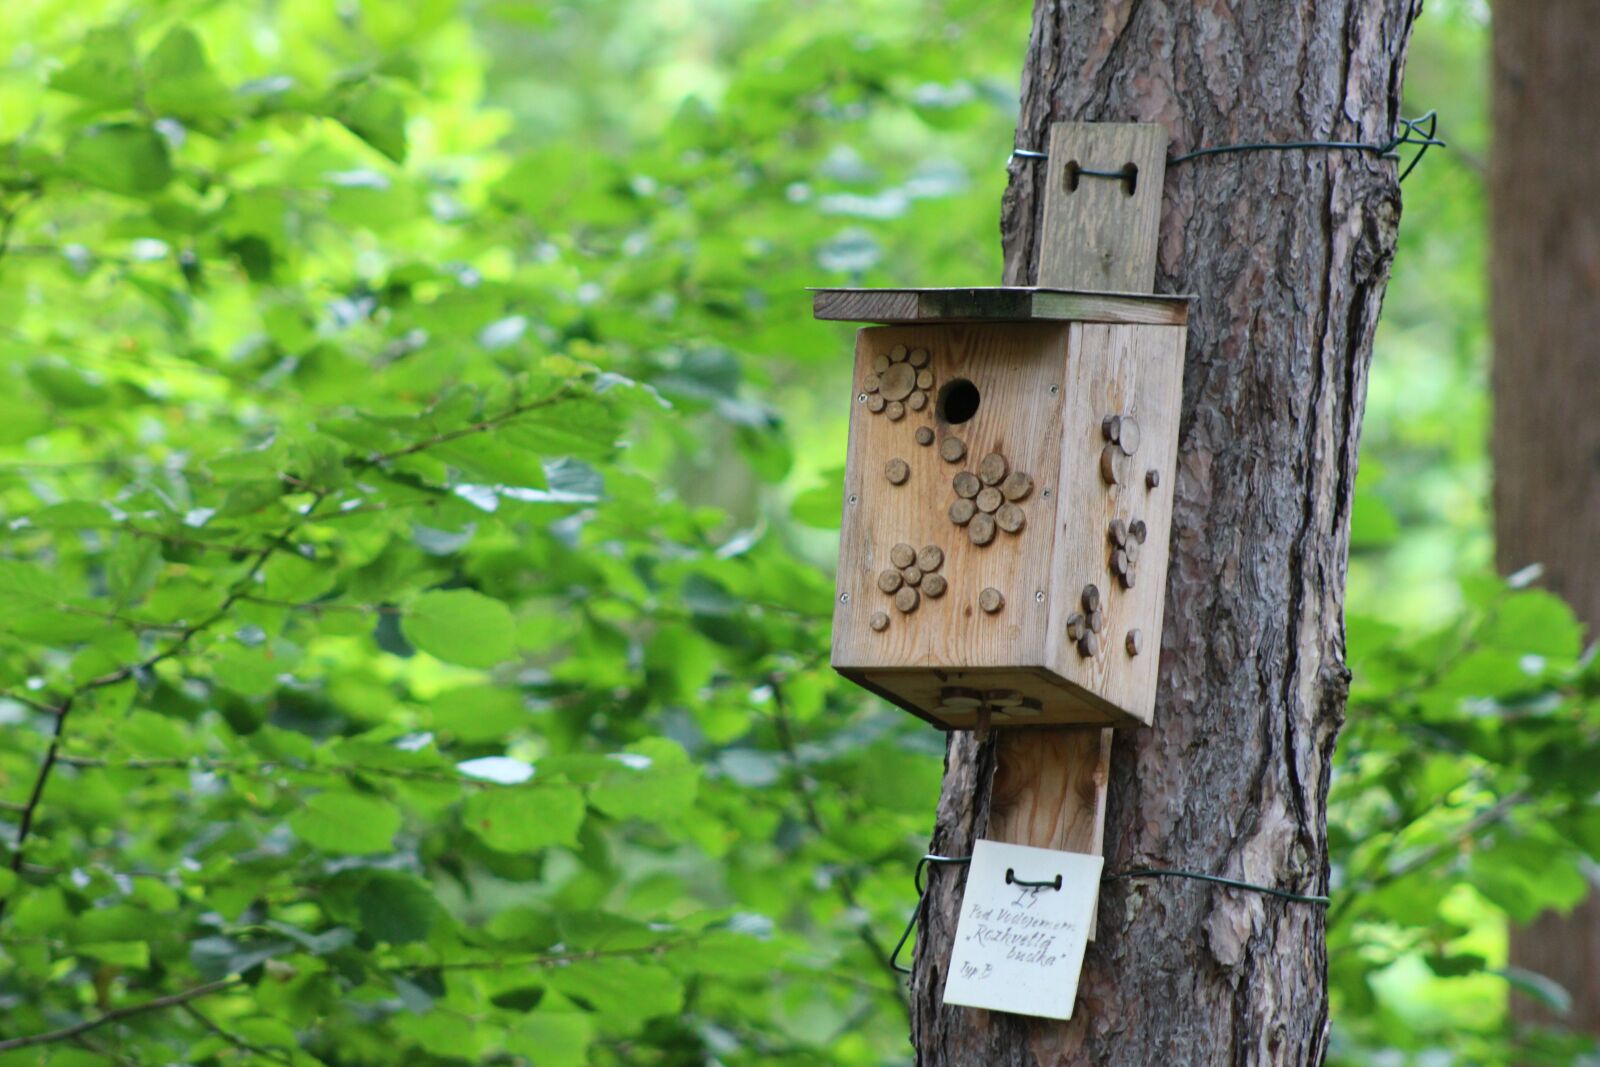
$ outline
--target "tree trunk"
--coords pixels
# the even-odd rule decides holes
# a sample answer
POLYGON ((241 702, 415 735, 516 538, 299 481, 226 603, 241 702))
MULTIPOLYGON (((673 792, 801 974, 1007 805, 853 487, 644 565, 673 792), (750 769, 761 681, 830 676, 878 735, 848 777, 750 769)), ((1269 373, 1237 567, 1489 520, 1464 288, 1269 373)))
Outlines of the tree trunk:
MULTIPOLYGON (((1494 410, 1493 427, 1494 499, 1498 565, 1507 573, 1537 562, 1546 567, 1544 582, 1592 626, 1600 622, 1600 473, 1600 220, 1600 173, 1595 170, 1594 146, 1600 143, 1600 69, 1600 26, 1592 0, 1552 0, 1539 4, 1497 2, 1493 22, 1493 144, 1490 176, 1494 410)), ((1574 996, 1567 1026, 1600 1035, 1600 900, 1593 895, 1570 916, 1549 915, 1512 934, 1511 962, 1560 982, 1574 996)), ((1531 1001, 1514 998, 1513 1015, 1524 1021, 1549 1021, 1531 1001)))
MULTIPOLYGON (((1146 865, 1198 870, 1311 893, 1328 889, 1325 818, 1330 758, 1347 696, 1342 624, 1349 513, 1372 338, 1395 242, 1400 208, 1395 163, 1357 152, 1312 151, 1214 156, 1168 170, 1156 289, 1197 295, 1190 329, 1158 703, 1154 728, 1119 734, 1114 752, 1106 841, 1107 871, 1146 865)), ((917 1062, 927 1065, 1187 1065, 1321 1062, 1328 1035, 1324 917, 1321 908, 1184 880, 1107 881, 1073 1021, 1063 1024, 942 1005, 944 973, 964 879, 960 867, 932 872, 913 984, 917 1062)), ((1417 0, 1237 0, 1229 5, 1126 0, 1038 0, 1024 74, 1018 147, 1042 147, 1052 120, 1159 121, 1173 133, 1173 153, 1223 143, 1317 139, 1384 141, 1398 119, 1402 70, 1417 0)), ((933 850, 964 855, 987 826, 994 747, 963 733, 951 736, 933 850)), ((1014 160, 1003 215, 1007 282, 1026 285, 1034 277, 1044 162, 1014 160)))

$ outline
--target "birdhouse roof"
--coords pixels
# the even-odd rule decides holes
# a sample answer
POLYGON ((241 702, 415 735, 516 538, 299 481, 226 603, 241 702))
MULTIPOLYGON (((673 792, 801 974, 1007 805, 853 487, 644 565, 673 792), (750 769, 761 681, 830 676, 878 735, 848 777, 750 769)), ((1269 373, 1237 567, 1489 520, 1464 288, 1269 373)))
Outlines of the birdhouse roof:
POLYGON ((890 324, 1055 320, 1138 325, 1186 325, 1191 296, 1101 292, 1037 287, 970 287, 962 288, 812 288, 815 319, 890 324))

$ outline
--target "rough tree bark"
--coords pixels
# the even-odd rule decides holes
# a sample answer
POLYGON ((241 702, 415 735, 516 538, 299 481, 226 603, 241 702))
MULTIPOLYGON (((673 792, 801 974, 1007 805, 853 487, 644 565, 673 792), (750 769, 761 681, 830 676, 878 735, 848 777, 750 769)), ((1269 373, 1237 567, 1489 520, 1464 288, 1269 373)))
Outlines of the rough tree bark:
MULTIPOLYGON (((1493 143, 1490 176, 1494 410, 1493 427, 1494 498, 1498 564, 1506 574, 1535 562, 1545 564, 1544 585, 1564 598, 1590 627, 1600 622, 1600 471, 1600 243, 1600 174, 1594 167, 1593 146, 1600 142, 1600 67, 1600 26, 1592 0, 1552 0, 1539 4, 1497 2, 1493 20, 1493 143)), ((1569 916, 1549 915, 1512 934, 1511 963, 1553 977, 1574 996, 1566 1026, 1600 1035, 1600 896, 1593 895, 1569 916)), ((1512 1011, 1522 1021, 1550 1021, 1532 1002, 1515 997, 1512 1011)))
MULTIPOLYGON (((1342 621, 1350 504, 1371 344, 1396 238, 1400 203, 1394 163, 1350 151, 1224 155, 1168 171, 1156 290, 1197 295, 1190 331, 1157 717, 1154 728, 1120 735, 1114 752, 1106 842, 1107 870, 1150 864, 1200 870, 1303 891, 1327 890, 1325 819, 1329 764, 1347 693, 1342 621)), ((924 1066, 1318 1064, 1328 1035, 1324 919, 1321 909, 1183 880, 1107 882, 1073 1020, 1067 1025, 941 1005, 941 991, 964 875, 959 867, 932 872, 915 972, 913 1038, 924 1066)), ((1039 147, 1056 119, 1161 122, 1173 133, 1173 152, 1222 143, 1306 139, 1385 140, 1399 115, 1402 70, 1418 0, 1240 0, 1192 4, 1142 0, 1037 0, 1024 75, 1018 146, 1039 147)), ((987 825, 993 746, 953 734, 932 849, 963 855, 987 825)), ((1015 160, 1002 212, 1008 283, 1032 281, 1044 163, 1015 160)))

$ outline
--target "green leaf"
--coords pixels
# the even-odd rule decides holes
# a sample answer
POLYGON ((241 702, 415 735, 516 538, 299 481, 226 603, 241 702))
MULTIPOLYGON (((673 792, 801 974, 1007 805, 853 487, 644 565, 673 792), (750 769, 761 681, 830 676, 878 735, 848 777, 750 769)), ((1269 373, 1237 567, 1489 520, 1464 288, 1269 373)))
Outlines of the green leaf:
POLYGON ((377 797, 347 792, 326 791, 315 795, 289 816, 289 827, 307 844, 326 852, 345 854, 371 854, 389 851, 402 822, 400 814, 390 803, 377 797))
POLYGON ((142 709, 133 712, 118 729, 116 736, 119 745, 135 757, 182 758, 190 755, 192 748, 189 738, 181 726, 171 718, 142 709))
POLYGON ((145 75, 147 103, 154 112, 190 119, 204 119, 224 115, 233 109, 228 90, 212 69, 201 41, 190 28, 177 24, 167 32, 147 60, 145 75))
POLYGON ((616 818, 647 817, 662 821, 678 817, 693 804, 700 775, 682 748, 676 742, 662 738, 651 738, 629 746, 627 750, 613 759, 613 766, 589 790, 590 803, 597 809, 616 818))
POLYGON ((408 641, 420 649, 444 661, 472 667, 489 668, 510 659, 514 654, 515 621, 506 604, 471 590, 457 589, 431 591, 416 597, 406 609, 401 627, 408 641))
POLYGON ((413 876, 397 872, 373 871, 368 874, 363 885, 356 895, 356 903, 363 931, 373 939, 394 944, 403 944, 426 939, 438 908, 431 887, 413 876))
POLYGON ((533 719, 525 709, 522 696, 514 689, 486 685, 461 687, 445 691, 432 699, 428 706, 434 729, 459 740, 473 742, 501 739, 531 724, 533 719))
POLYGON ((345 90, 334 105, 333 116, 353 133, 394 162, 404 163, 407 153, 406 120, 405 106, 399 91, 384 79, 370 78, 345 90))
POLYGON ((798 494, 791 505, 791 514, 795 520, 805 525, 821 529, 838 529, 841 524, 841 489, 836 485, 813 488, 798 494))
POLYGON ((526 1014, 506 1036, 506 1051, 523 1056, 540 1067, 581 1067, 588 1062, 588 1048, 594 1036, 594 1024, 589 1016, 580 1012, 540 1010, 526 1014))
POLYGON ((88 184, 112 192, 132 196, 148 196, 165 188, 172 179, 174 172, 165 140, 152 129, 140 125, 118 123, 90 127, 75 135, 68 144, 62 161, 67 173, 88 184))
POLYGON ((549 972, 551 985, 566 995, 592 1006, 604 1019, 633 1030, 652 1018, 679 1013, 682 1005, 683 989, 678 979, 663 967, 626 958, 583 960, 549 972))
POLYGON ((72 63, 50 77, 49 88, 80 97, 105 106, 130 106, 136 102, 139 84, 136 53, 133 41, 127 30, 120 26, 108 26, 92 30, 85 36, 82 49, 72 63))
POLYGON ((150 965, 150 952, 148 943, 141 941, 115 941, 78 944, 74 946, 74 951, 80 954, 90 956, 112 965, 136 969, 144 969, 150 965))
POLYGON ((464 806, 463 819, 467 827, 489 847, 501 852, 525 854, 553 846, 574 846, 584 815, 584 797, 578 789, 568 786, 528 786, 482 790, 470 797, 464 806))

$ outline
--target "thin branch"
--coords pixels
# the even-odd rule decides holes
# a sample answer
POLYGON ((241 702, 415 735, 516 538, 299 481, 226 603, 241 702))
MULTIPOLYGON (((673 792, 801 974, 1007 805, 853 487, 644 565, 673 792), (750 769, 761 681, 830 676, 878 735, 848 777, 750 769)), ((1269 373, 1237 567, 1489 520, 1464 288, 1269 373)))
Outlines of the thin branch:
POLYGON ((271 1049, 253 1044, 241 1036, 220 1026, 199 1010, 193 1003, 185 1002, 180 1008, 213 1034, 239 1049, 281 1063, 290 1064, 294 1062, 292 1055, 279 1049, 271 1049))
POLYGON ((602 959, 660 957, 675 949, 692 945, 701 940, 697 935, 674 941, 623 949, 600 949, 526 957, 447 961, 433 964, 408 965, 394 970, 404 973, 413 973, 421 971, 486 971, 510 968, 549 968, 602 959))
MULTIPOLYGON (((773 674, 767 679, 772 690, 775 713, 774 722, 781 748, 795 776, 806 820, 816 834, 825 839, 828 835, 815 800, 815 784, 805 771, 799 759, 790 724, 780 676, 773 674)), ((911 1009, 890 954, 869 920, 864 920, 856 928, 857 935, 890 979, 890 988, 910 1023, 911 1009)), ((841 897, 851 909, 864 913, 868 910, 860 904, 854 877, 847 871, 841 871, 836 881, 841 897)))
POLYGON ((379 466, 399 458, 419 453, 448 442, 494 429, 505 423, 536 410, 554 405, 570 398, 572 394, 564 387, 554 393, 541 399, 516 406, 498 414, 461 428, 443 433, 386 453, 377 453, 366 458, 366 465, 379 466))
POLYGON ((0 1052, 72 1040, 83 1034, 123 1019, 184 1004, 238 986, 243 982, 243 978, 231 978, 208 983, 174 994, 111 1010, 94 1019, 88 1020, 53 1031, 0 1040, 0 1052))
MULTIPOLYGON (((87 693, 118 684, 186 651, 193 639, 221 621, 254 583, 273 554, 285 547, 296 530, 311 517, 325 496, 318 494, 309 508, 286 527, 267 545, 256 553, 245 573, 236 581, 228 594, 213 613, 186 628, 165 648, 142 659, 80 684, 59 703, 47 749, 20 818, 10 863, 12 872, 20 872, 24 862, 26 844, 33 828, 46 786, 59 759, 65 726, 76 700, 87 693)), ((0 897, 0 916, 4 915, 9 900, 0 897)))

